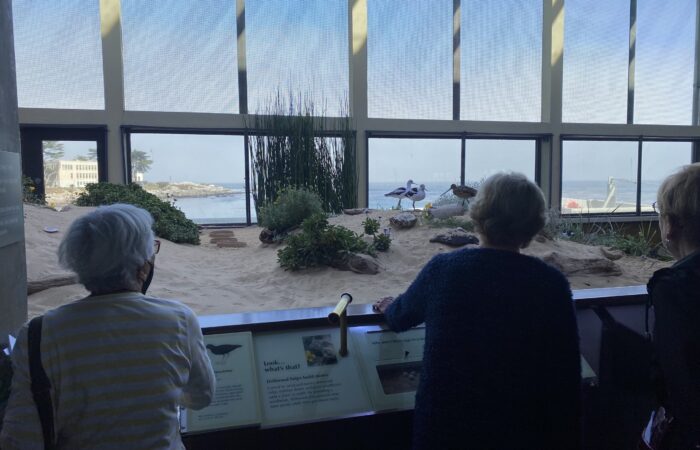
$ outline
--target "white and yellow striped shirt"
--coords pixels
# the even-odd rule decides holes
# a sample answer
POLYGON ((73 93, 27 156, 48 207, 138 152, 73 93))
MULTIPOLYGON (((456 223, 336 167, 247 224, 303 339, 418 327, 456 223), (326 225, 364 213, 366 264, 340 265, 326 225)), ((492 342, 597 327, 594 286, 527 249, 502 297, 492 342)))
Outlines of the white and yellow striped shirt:
MULTIPOLYGON (((177 405, 198 410, 208 405, 213 395, 215 380, 196 316, 189 308, 178 302, 147 297, 134 292, 128 292, 85 298, 47 312, 43 320, 41 350, 42 363, 52 385, 52 397, 58 449, 183 449, 177 419, 177 405)), ((15 372, 0 441, 2 449, 43 449, 41 427, 30 389, 27 342, 27 325, 20 332, 12 355, 15 372)))

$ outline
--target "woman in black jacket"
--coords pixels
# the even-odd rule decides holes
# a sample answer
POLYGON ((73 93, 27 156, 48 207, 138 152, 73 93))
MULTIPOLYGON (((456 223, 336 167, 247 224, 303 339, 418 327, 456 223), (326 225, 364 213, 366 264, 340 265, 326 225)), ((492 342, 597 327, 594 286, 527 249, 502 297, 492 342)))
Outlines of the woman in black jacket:
POLYGON ((685 167, 665 180, 659 189, 656 207, 658 213, 662 240, 665 246, 678 261, 671 267, 657 271, 648 283, 648 291, 655 311, 655 321, 653 339, 660 372, 659 404, 665 409, 666 415, 672 418, 668 431, 657 447, 664 450, 700 449, 700 162, 685 167))

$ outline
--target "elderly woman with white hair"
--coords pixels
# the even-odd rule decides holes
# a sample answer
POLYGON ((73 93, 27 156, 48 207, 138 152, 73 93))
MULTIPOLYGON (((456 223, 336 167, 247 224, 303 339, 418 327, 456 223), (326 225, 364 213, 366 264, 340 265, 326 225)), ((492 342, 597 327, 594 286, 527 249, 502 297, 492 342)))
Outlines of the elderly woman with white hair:
MULTIPOLYGON (((179 435, 178 405, 199 410, 210 403, 214 391, 215 379, 195 313, 179 302, 145 296, 154 271, 155 255, 160 249, 152 230, 153 218, 144 210, 130 205, 116 204, 101 207, 74 221, 60 245, 59 258, 62 265, 74 271, 91 295, 47 312, 42 318, 40 353, 41 363, 49 380, 55 440, 53 449, 139 448, 160 449, 184 448, 179 435)), ((15 373, 0 440, 2 449, 44 449, 41 421, 32 397, 28 357, 28 328, 25 324, 20 332, 12 355, 15 373)))
POLYGON ((388 298, 376 302, 375 309, 383 312, 390 328, 398 332, 425 322, 426 336, 421 377, 416 395, 413 437, 413 449, 462 448, 485 449, 580 449, 580 360, 577 326, 569 283, 561 273, 540 260, 520 253, 545 224, 545 202, 541 190, 523 175, 500 173, 489 177, 481 187, 471 208, 471 216, 481 239, 481 248, 460 250, 435 256, 421 271, 406 292, 394 299, 388 298))
POLYGON ((671 267, 657 270, 647 285, 655 316, 653 339, 658 368, 658 402, 664 413, 658 415, 658 423, 652 447, 656 450, 700 449, 700 162, 687 166, 665 179, 659 189, 655 206, 659 216, 659 223, 663 244, 677 260, 671 267))

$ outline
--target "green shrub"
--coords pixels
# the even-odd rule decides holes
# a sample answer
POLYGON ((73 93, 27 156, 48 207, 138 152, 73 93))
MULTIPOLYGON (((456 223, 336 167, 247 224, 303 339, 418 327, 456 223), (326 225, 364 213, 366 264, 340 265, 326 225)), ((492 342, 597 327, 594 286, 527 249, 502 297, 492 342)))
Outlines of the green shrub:
POLYGON ((41 205, 45 204, 45 199, 37 193, 36 185, 30 177, 24 176, 22 177, 23 191, 23 202, 28 203, 41 205))
POLYGON ((93 183, 87 185, 85 190, 77 199, 75 204, 79 206, 96 206, 123 203, 131 204, 146 209, 154 218, 154 232, 158 236, 176 243, 182 243, 199 244, 199 231, 197 225, 185 217, 184 213, 167 202, 161 200, 156 196, 147 192, 139 185, 134 183, 125 185, 106 183, 93 183))
POLYGON ((316 214, 303 221, 301 233, 291 235, 286 239, 287 246, 278 251, 278 260, 281 267, 290 270, 297 270, 320 266, 334 266, 340 263, 352 253, 363 253, 375 256, 374 248, 366 243, 363 239, 354 232, 342 226, 329 225, 324 214, 316 214))
POLYGON ((634 234, 626 234, 618 233, 611 236, 609 245, 614 248, 621 250, 628 255, 637 256, 651 256, 655 255, 659 244, 655 244, 656 230, 653 229, 650 221, 647 226, 640 224, 638 233, 634 234))
POLYGON ((454 216, 441 219, 437 219, 433 218, 426 221, 427 225, 434 228, 455 228, 460 227, 469 232, 473 232, 475 228, 474 224, 468 217, 460 216, 454 216))
POLYGON ((374 236, 373 243, 374 248, 378 251, 385 252, 390 248, 391 242, 391 238, 387 235, 383 234, 379 234, 374 236))
POLYGON ((365 221, 361 222, 364 228, 364 233, 368 235, 375 235, 375 233, 379 230, 380 226, 380 222, 376 219, 375 219, 368 217, 365 221))
POLYGON ((321 201, 317 194, 303 189, 297 189, 291 188, 282 192, 274 202, 260 209, 260 213, 258 219, 260 225, 271 230, 276 235, 283 234, 292 229, 298 226, 306 219, 316 214, 322 214, 323 210, 321 205, 321 201))

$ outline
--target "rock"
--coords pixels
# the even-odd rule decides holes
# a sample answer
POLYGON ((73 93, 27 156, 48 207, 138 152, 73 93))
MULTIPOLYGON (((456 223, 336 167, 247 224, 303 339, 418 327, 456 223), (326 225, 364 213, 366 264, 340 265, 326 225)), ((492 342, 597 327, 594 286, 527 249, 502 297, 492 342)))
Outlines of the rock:
POLYGON ((442 219, 455 216, 459 216, 464 214, 466 210, 463 205, 459 204, 449 204, 442 206, 435 206, 427 210, 428 215, 433 218, 438 219, 442 219))
POLYGON ((210 243, 218 245, 223 243, 227 243, 238 242, 237 238, 231 237, 216 237, 218 238, 214 238, 210 239, 210 243))
POLYGON ((353 208, 351 209, 345 209, 344 208, 343 213, 347 215, 357 215, 369 212, 370 210, 366 208, 353 208))
POLYGON ((574 258, 555 251, 544 255, 540 258, 544 261, 558 269, 567 276, 572 275, 585 275, 589 274, 605 276, 618 276, 622 274, 621 268, 615 263, 603 257, 590 257, 574 258))
POLYGON ((274 232, 266 228, 264 228, 261 232, 259 236, 260 241, 264 243, 269 244, 275 243, 275 236, 274 232))
POLYGON ((463 228, 459 227, 437 235, 430 239, 430 242, 435 242, 445 244, 452 247, 458 247, 471 244, 479 244, 479 240, 478 237, 465 231, 463 228))
POLYGON ((404 213, 400 213, 390 219, 390 223, 395 227, 399 229, 405 229, 412 228, 417 223, 417 219, 415 215, 411 213, 408 212, 404 213))
POLYGON ((621 259, 625 255, 623 251, 622 250, 614 249, 610 247, 600 247, 601 252, 603 256, 612 261, 615 261, 621 259))
POLYGON ((350 254, 344 261, 340 261, 332 266, 340 270, 349 270, 361 274, 377 274, 380 270, 379 264, 373 257, 363 254, 350 254))
POLYGON ((538 233, 534 238, 534 240, 538 242, 543 243, 547 242, 548 240, 551 241, 552 239, 548 236, 542 233, 538 233))

